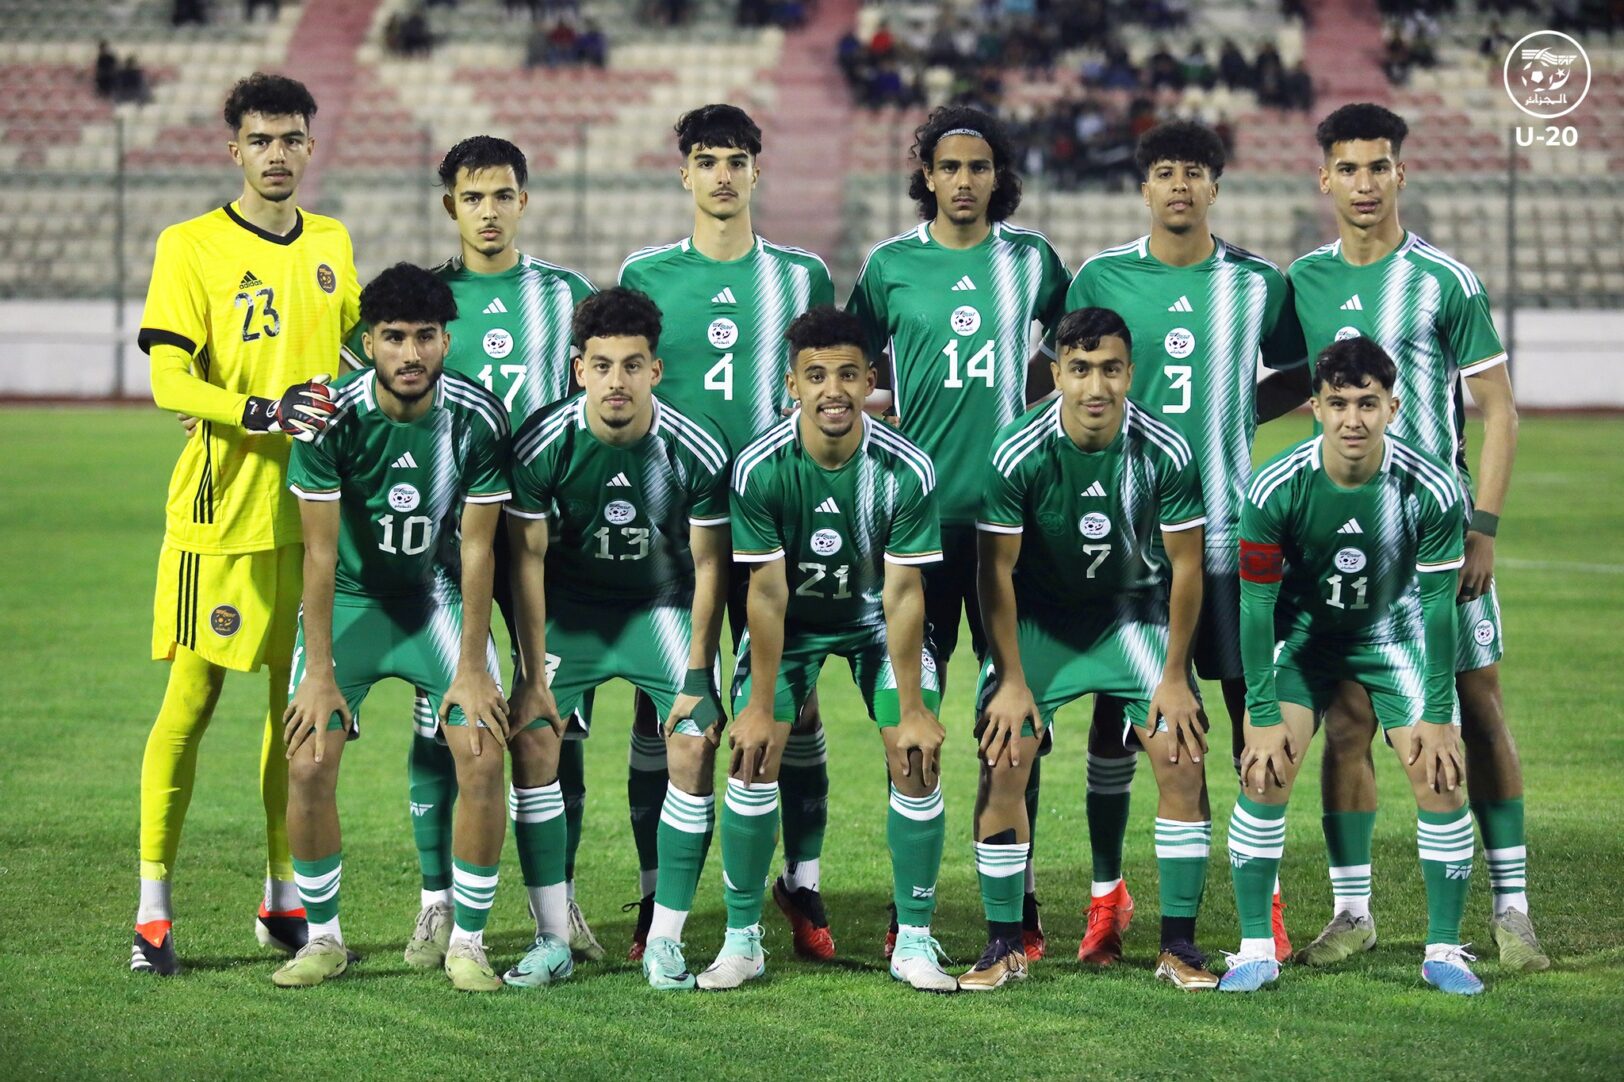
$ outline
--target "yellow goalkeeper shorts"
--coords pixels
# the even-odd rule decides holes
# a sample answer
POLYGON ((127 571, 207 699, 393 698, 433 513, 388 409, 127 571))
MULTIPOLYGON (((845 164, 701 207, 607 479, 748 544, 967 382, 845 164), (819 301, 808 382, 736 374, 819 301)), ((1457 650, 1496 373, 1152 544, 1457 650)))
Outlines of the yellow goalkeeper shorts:
POLYGON ((177 646, 189 649, 211 663, 233 670, 251 672, 268 663, 290 665, 301 597, 303 545, 295 544, 257 552, 227 555, 199 554, 165 544, 161 550, 154 604, 152 656, 155 660, 172 660, 177 646))

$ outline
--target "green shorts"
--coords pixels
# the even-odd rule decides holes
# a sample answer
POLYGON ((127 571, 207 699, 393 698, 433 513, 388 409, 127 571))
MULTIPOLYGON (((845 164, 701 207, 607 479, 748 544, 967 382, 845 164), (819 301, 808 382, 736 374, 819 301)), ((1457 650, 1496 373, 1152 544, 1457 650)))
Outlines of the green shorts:
MULTIPOLYGON (((816 630, 786 625, 784 646, 774 697, 773 720, 792 724, 815 687, 825 659, 832 654, 845 658, 871 718, 881 728, 896 726, 901 718, 897 686, 883 625, 836 631, 816 630)), ((750 636, 748 627, 740 641, 731 692, 735 714, 744 709, 750 698, 750 636)), ((941 694, 938 656, 927 638, 921 660, 922 694, 925 705, 934 713, 939 710, 941 694)))
MULTIPOLYGON (((1022 728, 1022 736, 1048 735, 1056 710, 1090 693, 1111 695, 1124 701, 1124 743, 1134 727, 1147 727, 1150 700, 1161 679, 1166 659, 1168 629, 1165 623, 1154 620, 1155 605, 1123 603, 1094 618, 1079 612, 1040 614, 1029 608, 1017 617, 1017 641, 1022 665, 1045 731, 1039 735, 1028 721, 1022 728)), ((978 730, 985 706, 997 689, 998 681, 990 656, 983 665, 976 695, 978 730)), ((1158 731, 1165 729, 1165 721, 1158 721, 1158 731)))
MULTIPOLYGON (((1334 700, 1339 681, 1359 683, 1367 691, 1377 719, 1384 730, 1411 726, 1423 717, 1425 706, 1425 654, 1421 643, 1407 642, 1350 646, 1301 636, 1277 643, 1275 670, 1278 700, 1306 707, 1319 718, 1334 700)), ((1451 720, 1459 724, 1458 700, 1451 720)))
MULTIPOLYGON (((687 671, 691 634, 691 606, 662 603, 630 606, 575 600, 555 592, 548 597, 547 612, 545 674, 560 714, 567 717, 579 707, 587 693, 613 678, 624 679, 649 696, 662 722, 669 714, 687 671)), ((529 720, 524 729, 547 724, 540 718, 529 720)))
POLYGON ((1455 669, 1457 673, 1469 672, 1498 662, 1503 655, 1502 626, 1496 591, 1492 583, 1487 593, 1457 607, 1458 645, 1455 669))
MULTIPOLYGON (((384 604, 340 595, 333 606, 332 631, 335 679, 355 721, 359 722, 360 706, 375 683, 392 676, 415 685, 427 698, 414 713, 414 725, 422 735, 432 737, 438 733, 441 700, 454 678, 459 660, 463 611, 460 599, 415 599, 384 604)), ((290 695, 296 690, 305 672, 304 632, 302 611, 293 656, 290 695)), ((501 680, 494 638, 487 641, 487 669, 500 688, 501 680)), ((467 724, 460 708, 453 707, 445 723, 454 726, 467 724)), ((342 717, 335 712, 328 724, 329 731, 343 728, 342 717)))

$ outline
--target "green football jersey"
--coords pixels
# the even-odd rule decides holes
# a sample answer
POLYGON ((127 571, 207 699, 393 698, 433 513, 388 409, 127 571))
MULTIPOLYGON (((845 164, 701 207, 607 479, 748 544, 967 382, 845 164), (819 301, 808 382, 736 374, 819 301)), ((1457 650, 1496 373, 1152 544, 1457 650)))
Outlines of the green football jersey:
POLYGON ((1379 343, 1396 364, 1400 411, 1388 430, 1431 456, 1454 464, 1464 479, 1467 475, 1461 377, 1474 375, 1508 360, 1491 316, 1488 298, 1481 281, 1469 268, 1410 232, 1388 256, 1366 266, 1352 266, 1343 258, 1340 241, 1323 246, 1294 261, 1289 270, 1295 306, 1311 358, 1334 341, 1362 335, 1379 343))
POLYGON ((791 322, 810 307, 834 303, 833 281, 820 257, 806 250, 772 244, 757 236, 754 250, 738 260, 717 261, 700 254, 690 238, 674 244, 645 248, 629 256, 620 269, 620 285, 647 293, 661 310, 663 326, 657 350, 664 368, 659 394, 691 417, 708 419, 721 434, 730 454, 735 454, 756 436, 779 420, 788 403, 785 380, 791 358, 784 333, 791 322))
POLYGON ((784 558, 791 592, 785 620, 812 629, 842 629, 883 624, 883 563, 919 565, 941 561, 941 537, 934 490, 937 476, 930 459, 918 447, 886 425, 863 415, 864 437, 857 453, 837 470, 825 470, 805 451, 800 436, 799 409, 744 448, 734 463, 731 500, 734 560, 750 564, 784 558))
POLYGON ((1164 579, 1161 560, 1152 555, 1162 531, 1177 532, 1205 524, 1200 476, 1190 445, 1176 430, 1130 400, 1117 438, 1100 451, 1084 451, 1065 433, 1060 399, 1038 406, 999 432, 986 467, 977 529, 991 533, 1021 535, 1022 542, 1013 577, 1018 607, 1073 610, 1154 592, 1164 579))
POLYGON ((1266 582, 1247 569, 1258 562, 1281 568, 1275 624, 1276 640, 1309 635, 1351 645, 1419 641, 1424 633, 1417 573, 1459 568, 1464 560, 1463 503, 1457 479, 1443 462, 1388 434, 1380 470, 1355 490, 1340 487, 1325 473, 1321 457, 1322 435, 1300 443, 1259 468, 1248 491, 1241 525, 1243 577, 1266 582))
POLYGON ((871 358, 889 349, 895 406, 903 431, 929 455, 944 479, 939 496, 943 524, 968 525, 976 519, 983 461, 994 434, 1025 412, 1033 322, 1051 331, 1064 312, 1069 273, 1048 240, 1040 233, 997 222, 984 242, 964 251, 943 247, 932 237, 928 223, 876 245, 865 260, 846 308, 864 322, 871 358))
POLYGON ((509 500, 507 465, 509 438, 506 414, 493 394, 458 373, 446 371, 433 392, 434 404, 423 416, 410 423, 393 422, 377 405, 374 370, 367 369, 343 375, 333 386, 339 411, 313 442, 293 442, 288 475, 288 486, 300 500, 339 501, 341 518, 335 585, 336 594, 373 602, 424 597, 453 598, 460 593, 459 525, 464 503, 500 503, 509 500))
POLYGON ((1285 276, 1273 263, 1215 237, 1215 250, 1207 259, 1188 267, 1169 266, 1150 253, 1148 236, 1101 252, 1084 262, 1066 295, 1067 312, 1092 305, 1114 310, 1124 319, 1132 336, 1135 367, 1130 397, 1183 435, 1197 456, 1206 513, 1207 570, 1235 574, 1240 510, 1251 474, 1251 447, 1256 427, 1255 389, 1258 358, 1269 368, 1288 368, 1303 361, 1304 347, 1285 276))
POLYGON ((656 398, 652 427, 643 438, 626 447, 610 446, 592 433, 586 416, 584 395, 578 394, 551 410, 532 418, 514 438, 512 514, 528 518, 547 518, 557 509, 549 529, 546 590, 586 603, 666 602, 678 595, 691 596, 694 578, 689 526, 726 526, 728 519, 728 455, 717 437, 706 426, 656 398))

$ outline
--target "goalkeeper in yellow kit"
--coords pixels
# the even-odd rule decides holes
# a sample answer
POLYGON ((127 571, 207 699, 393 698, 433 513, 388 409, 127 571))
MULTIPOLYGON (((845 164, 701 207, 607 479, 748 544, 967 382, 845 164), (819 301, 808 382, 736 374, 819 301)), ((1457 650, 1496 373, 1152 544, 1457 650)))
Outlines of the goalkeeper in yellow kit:
POLYGON ((306 940, 304 913, 294 883, 285 825, 287 774, 280 739, 301 590, 302 549, 298 509, 285 484, 290 437, 309 438, 326 425, 334 406, 323 382, 339 369, 343 336, 358 320, 359 291, 349 235, 337 220, 300 212, 293 197, 315 144, 309 131, 317 105, 302 83, 258 72, 234 86, 224 106, 231 155, 245 177, 241 196, 231 204, 166 229, 160 236, 138 343, 150 357, 153 394, 158 407, 199 419, 170 479, 154 609, 153 658, 171 661, 168 687, 145 749, 141 774, 140 889, 131 970, 166 975, 178 973, 169 885, 195 775, 197 752, 228 670, 251 672, 269 666, 260 777, 268 846, 267 878, 255 929, 261 944, 295 952, 306 940))

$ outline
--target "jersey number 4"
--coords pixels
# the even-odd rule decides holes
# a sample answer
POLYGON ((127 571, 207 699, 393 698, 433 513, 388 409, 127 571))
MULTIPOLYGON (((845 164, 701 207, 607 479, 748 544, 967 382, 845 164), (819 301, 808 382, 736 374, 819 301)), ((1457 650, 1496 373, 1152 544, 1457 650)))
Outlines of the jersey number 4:
POLYGON ((728 352, 720 356, 714 365, 706 372, 703 385, 706 390, 721 391, 725 401, 732 401, 734 396, 734 353, 728 352))
POLYGON ((245 291, 237 293, 234 299, 234 307, 245 307, 241 337, 243 342, 250 342, 263 337, 276 337, 281 329, 280 314, 274 306, 274 291, 267 286, 252 293, 245 291), (261 316, 261 322, 256 330, 255 324, 256 313, 261 316))

